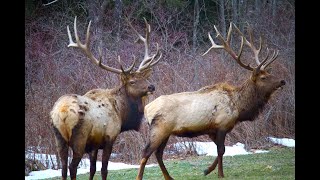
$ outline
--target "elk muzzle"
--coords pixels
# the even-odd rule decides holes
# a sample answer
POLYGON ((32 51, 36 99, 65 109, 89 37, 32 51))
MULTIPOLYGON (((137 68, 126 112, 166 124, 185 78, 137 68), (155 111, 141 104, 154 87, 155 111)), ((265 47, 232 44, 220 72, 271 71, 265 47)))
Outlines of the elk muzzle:
POLYGON ((148 88, 148 94, 153 94, 153 93, 155 90, 155 86, 153 85, 149 85, 148 88))
POLYGON ((276 91, 278 89, 282 89, 285 84, 286 84, 285 80, 281 80, 276 88, 276 91))

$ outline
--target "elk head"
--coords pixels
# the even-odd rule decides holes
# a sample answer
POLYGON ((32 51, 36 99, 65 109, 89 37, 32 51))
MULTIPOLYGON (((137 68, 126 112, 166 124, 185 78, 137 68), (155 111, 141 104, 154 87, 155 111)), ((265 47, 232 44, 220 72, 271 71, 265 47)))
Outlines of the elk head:
POLYGON ((246 39, 243 33, 239 30, 235 24, 230 23, 229 29, 227 35, 227 39, 225 40, 215 26, 214 27, 216 31, 217 35, 216 37, 220 39, 223 45, 217 45, 213 40, 209 32, 208 34, 209 38, 212 44, 212 45, 203 55, 207 54, 212 48, 221 49, 226 50, 239 65, 244 68, 252 72, 249 81, 251 82, 261 95, 268 97, 276 90, 285 85, 285 81, 281 80, 277 77, 271 74, 270 73, 271 68, 268 67, 278 56, 279 51, 274 51, 271 57, 269 57, 269 50, 267 47, 267 54, 265 58, 260 62, 259 58, 259 54, 262 48, 262 40, 261 36, 258 50, 254 45, 253 42, 252 28, 248 27, 248 31, 250 40, 250 42, 246 39), (253 52, 255 61, 257 65, 256 67, 251 67, 250 64, 247 65, 241 62, 240 58, 242 53, 244 43, 245 44, 250 47, 253 52), (230 45, 231 36, 232 28, 233 24, 236 30, 240 34, 241 38, 241 43, 239 53, 237 54, 233 51, 230 45))
POLYGON ((133 27, 130 22, 126 19, 130 26, 138 36, 140 41, 144 43, 145 47, 145 53, 144 58, 140 64, 137 70, 133 70, 135 66, 136 60, 135 56, 133 56, 133 62, 131 66, 126 69, 124 69, 122 65, 120 60, 120 56, 118 56, 118 62, 120 65, 120 69, 114 68, 106 65, 102 63, 101 49, 99 47, 99 57, 97 58, 93 55, 90 49, 90 42, 89 40, 90 36, 90 32, 91 20, 87 28, 85 43, 82 44, 77 33, 77 27, 76 23, 77 17, 75 17, 74 24, 74 30, 76 41, 77 43, 73 42, 68 25, 67 28, 69 39, 69 43, 68 47, 76 47, 82 50, 82 51, 93 63, 97 65, 101 68, 111 72, 119 74, 121 81, 121 85, 125 87, 127 94, 132 97, 141 97, 152 93, 155 89, 154 85, 150 84, 147 80, 150 75, 152 70, 151 67, 158 63, 162 56, 159 52, 159 47, 157 43, 157 49, 155 54, 151 56, 149 54, 149 37, 151 29, 149 24, 147 23, 146 19, 144 19, 146 26, 145 30, 146 32, 146 38, 142 37, 133 27))

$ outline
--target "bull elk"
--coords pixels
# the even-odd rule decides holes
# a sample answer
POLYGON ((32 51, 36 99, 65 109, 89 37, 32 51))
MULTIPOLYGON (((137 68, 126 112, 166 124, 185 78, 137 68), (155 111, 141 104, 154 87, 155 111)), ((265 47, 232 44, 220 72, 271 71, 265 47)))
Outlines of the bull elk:
MULTIPOLYGON (((76 44, 72 39, 69 28, 67 27, 70 44, 67 46, 78 48, 95 64, 99 67, 103 69, 120 75, 121 82, 119 86, 112 89, 95 89, 88 91, 85 95, 69 94, 64 95, 56 101, 50 114, 52 127, 54 132, 57 147, 62 163, 62 179, 65 180, 67 176, 68 148, 72 148, 73 157, 69 166, 70 176, 72 180, 76 179, 77 167, 84 153, 88 153, 90 160, 90 175, 89 179, 93 179, 96 169, 97 154, 99 149, 103 149, 101 175, 103 180, 107 179, 107 167, 113 144, 119 133, 130 130, 138 130, 142 120, 145 103, 148 95, 153 93, 155 89, 154 85, 150 84, 147 80, 151 73, 151 67, 158 63, 162 55, 159 51, 158 43, 155 55, 149 55, 149 42, 150 26, 145 19, 146 30, 146 37, 141 36, 133 27, 130 22, 126 19, 130 26, 138 36, 140 41, 144 42, 145 50, 145 55, 137 70, 133 70, 136 61, 135 57, 132 65, 128 68, 124 69, 121 64, 119 69, 108 66, 102 63, 101 50, 99 58, 95 57, 90 50, 89 41, 91 20, 89 23, 86 34, 86 39, 84 45, 80 41, 77 33, 76 16, 74 22, 74 29, 76 44)), ((120 58, 118 55, 118 61, 120 62, 120 58)))
POLYGON ((205 176, 214 170, 218 163, 218 177, 224 177, 222 160, 225 150, 224 142, 227 133, 231 131, 237 123, 245 121, 253 121, 276 90, 285 85, 285 81, 279 79, 275 76, 270 74, 267 68, 278 56, 278 51, 274 51, 273 55, 269 58, 269 50, 264 60, 260 62, 259 55, 262 46, 262 40, 260 37, 260 46, 258 49, 254 46, 252 38, 252 31, 249 31, 250 38, 250 42, 246 39, 239 29, 234 25, 241 37, 241 45, 238 55, 233 51, 230 45, 230 41, 232 29, 232 23, 230 23, 226 41, 214 25, 217 35, 223 45, 217 45, 213 40, 209 32, 209 38, 213 46, 202 55, 206 54, 213 48, 220 49, 224 49, 241 67, 252 72, 250 77, 244 83, 238 87, 228 84, 224 82, 200 88, 199 90, 192 92, 184 92, 160 96, 150 103, 146 105, 144 112, 146 118, 150 126, 150 139, 143 152, 139 170, 136 179, 141 180, 143 176, 144 169, 148 159, 154 151, 161 170, 165 179, 173 179, 169 174, 163 162, 163 151, 171 134, 181 137, 195 137, 201 135, 207 135, 217 146, 218 155, 210 166, 204 172, 205 176), (252 67, 243 63, 240 59, 244 44, 250 47, 254 53, 254 57, 257 67, 252 67))

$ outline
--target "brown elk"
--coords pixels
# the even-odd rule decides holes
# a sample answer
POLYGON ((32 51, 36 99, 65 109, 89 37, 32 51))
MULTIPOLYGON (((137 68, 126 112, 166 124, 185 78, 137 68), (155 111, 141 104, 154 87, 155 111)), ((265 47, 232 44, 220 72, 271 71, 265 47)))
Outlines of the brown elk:
MULTIPOLYGON (((93 89, 83 95, 72 94, 68 94, 61 97, 56 101, 50 114, 51 122, 55 136, 57 147, 62 163, 62 179, 66 180, 67 176, 68 150, 70 145, 73 153, 73 157, 69 167, 70 175, 71 179, 76 179, 77 167, 84 153, 88 153, 90 160, 90 175, 89 179, 93 179, 96 169, 96 164, 98 149, 103 149, 101 175, 104 180, 107 178, 107 167, 113 144, 119 133, 130 130, 138 130, 142 121, 143 111, 148 95, 153 93, 155 89, 154 85, 150 84, 147 80, 151 73, 151 67, 158 63, 162 55, 159 51, 158 43, 155 55, 149 56, 149 42, 150 26, 145 19, 146 29, 146 37, 141 36, 133 27, 128 20, 129 25, 133 29, 145 46, 145 53, 144 58, 136 71, 133 70, 136 61, 135 57, 133 64, 128 68, 124 70, 121 64, 119 69, 108 66, 101 62, 101 53, 98 59, 94 56, 90 50, 89 43, 89 34, 91 22, 90 20, 87 30, 85 44, 80 42, 77 32, 76 17, 74 23, 74 28, 76 43, 73 42, 70 32, 69 27, 67 27, 70 44, 67 47, 75 47, 81 49, 84 54, 95 64, 103 69, 120 75, 121 83, 119 86, 112 89, 93 89)), ((118 60, 120 64, 120 58, 118 55, 118 60)))
POLYGON ((259 50, 253 45, 252 36, 252 31, 249 32, 250 36, 250 43, 244 36, 236 26, 235 27, 238 32, 241 36, 241 45, 238 55, 230 48, 230 40, 232 29, 232 23, 230 25, 226 41, 222 36, 215 26, 214 27, 217 33, 217 37, 221 40, 223 45, 216 45, 209 33, 209 38, 212 44, 209 50, 202 55, 206 55, 212 48, 225 49, 240 66, 252 72, 250 77, 243 84, 238 87, 225 83, 220 83, 204 87, 195 92, 185 92, 168 95, 163 95, 146 105, 144 112, 147 120, 150 126, 150 139, 144 150, 140 164, 140 168, 136 179, 142 179, 145 166, 149 157, 154 151, 161 170, 165 179, 173 179, 169 174, 163 162, 163 151, 171 134, 181 137, 195 137, 201 135, 208 135, 217 146, 218 155, 210 166, 204 172, 204 176, 213 171, 218 163, 218 177, 224 177, 222 160, 225 149, 224 143, 226 134, 232 130, 237 123, 245 121, 250 121, 254 120, 275 91, 285 85, 285 81, 279 79, 275 76, 268 73, 266 68, 277 58, 278 52, 274 51, 273 55, 269 58, 269 50, 265 58, 261 63, 259 60, 259 54, 262 46, 261 39, 259 50), (257 63, 257 67, 253 67, 243 64, 240 59, 244 43, 250 47, 254 53, 254 58, 257 63))

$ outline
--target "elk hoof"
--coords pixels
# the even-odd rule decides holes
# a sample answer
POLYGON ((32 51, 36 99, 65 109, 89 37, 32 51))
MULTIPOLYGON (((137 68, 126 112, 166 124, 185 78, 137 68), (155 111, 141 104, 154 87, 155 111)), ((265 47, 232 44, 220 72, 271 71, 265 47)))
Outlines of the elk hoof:
POLYGON ((209 170, 207 169, 205 169, 204 172, 204 176, 208 175, 209 174, 209 170))

